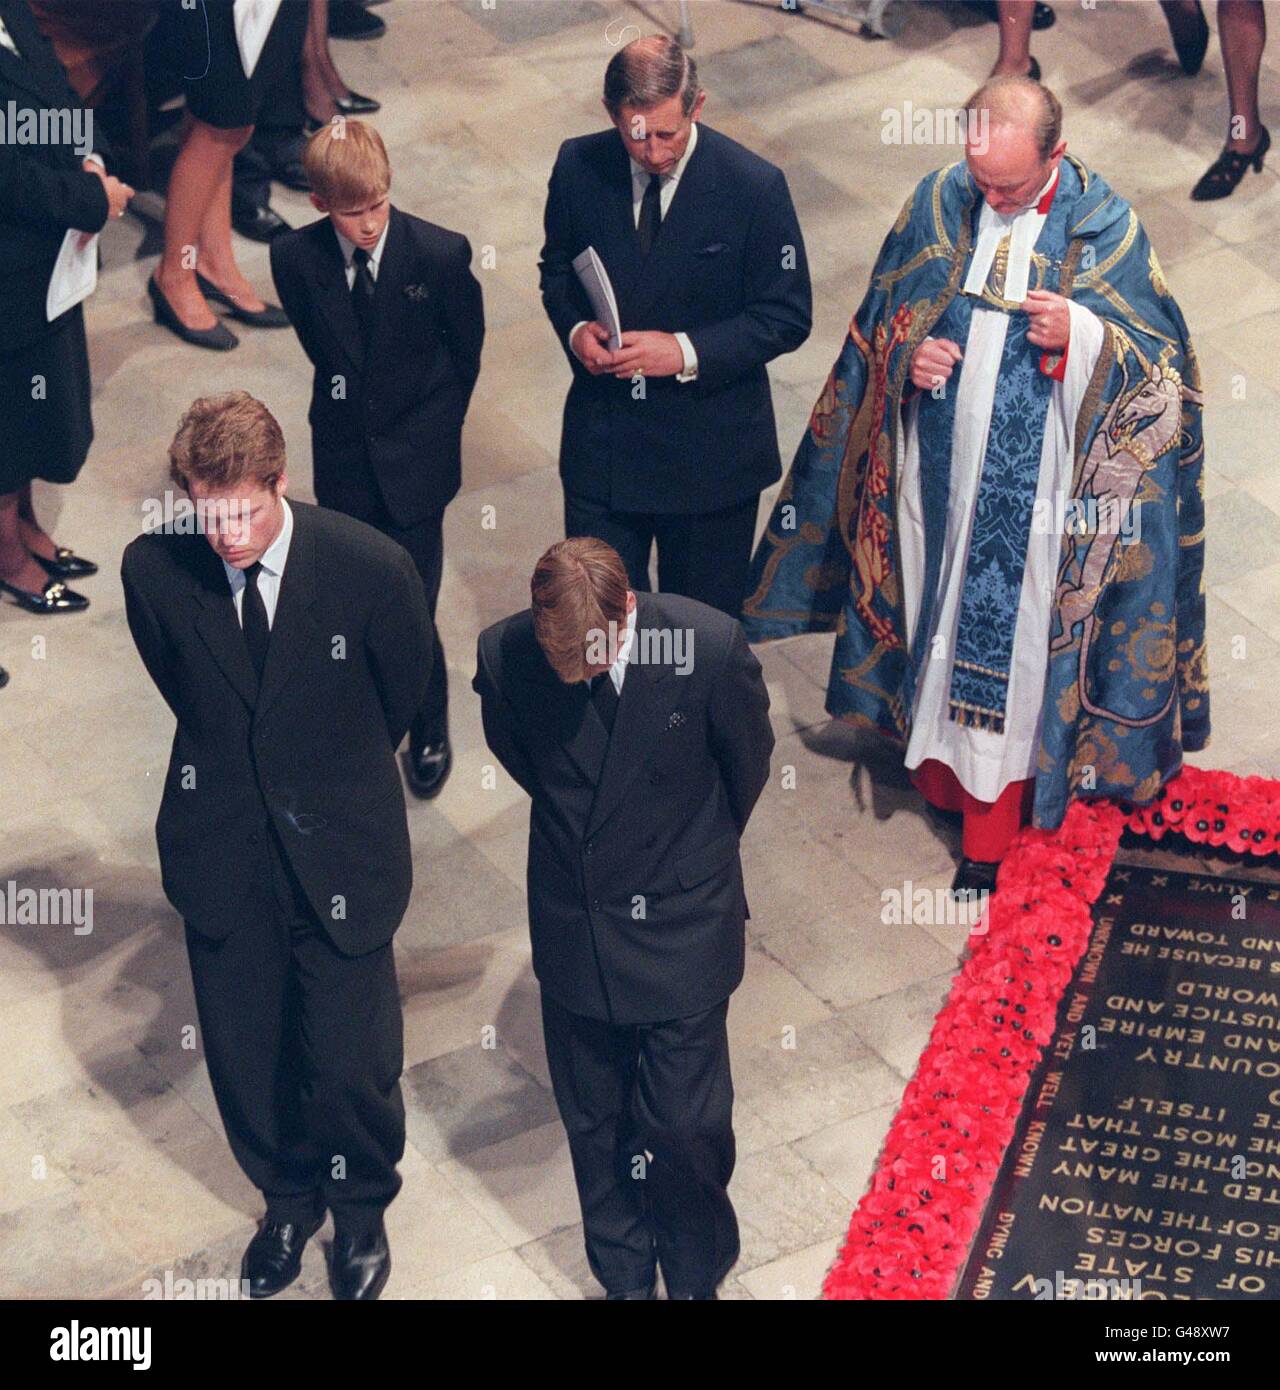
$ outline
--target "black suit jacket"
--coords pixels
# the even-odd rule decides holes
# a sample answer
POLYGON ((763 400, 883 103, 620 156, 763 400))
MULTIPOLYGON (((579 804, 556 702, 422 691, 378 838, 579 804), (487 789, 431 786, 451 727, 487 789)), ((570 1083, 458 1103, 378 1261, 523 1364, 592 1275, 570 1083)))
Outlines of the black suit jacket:
POLYGON ((422 583, 406 551, 363 523, 304 503, 291 502, 294 527, 281 584, 260 692, 222 564, 203 535, 146 533, 127 546, 122 567, 128 622, 143 663, 178 720, 156 828, 165 895, 196 931, 217 939, 236 929, 255 929, 271 887, 266 865, 268 826, 273 826, 318 918, 339 950, 354 956, 376 949, 391 939, 409 899, 412 875, 404 796, 394 753, 423 697, 431 666, 432 630, 422 583))
POLYGON ((491 750, 532 798, 527 884, 534 970, 547 995, 574 1012, 624 1025, 655 1022, 693 1015, 726 998, 740 982, 744 968, 746 907, 738 842, 766 780, 773 743, 762 671, 737 621, 699 602, 676 595, 637 594, 637 632, 610 740, 583 683, 567 686, 555 675, 537 643, 528 609, 488 628, 479 639, 475 688, 481 696, 485 734, 491 750), (690 671, 682 675, 669 642, 676 630, 692 634, 690 671), (664 660, 641 661, 645 642, 664 660))
POLYGON ((481 287, 470 270, 471 248, 466 237, 393 208, 376 281, 374 330, 367 354, 362 344, 337 236, 328 217, 271 240, 270 259, 276 289, 315 371, 310 411, 316 496, 324 505, 352 511, 365 510, 368 469, 395 523, 406 527, 445 507, 461 486, 461 429, 479 371, 484 325, 481 287))
MULTIPOLYGON (((109 217, 109 203, 100 178, 82 169, 83 157, 69 144, 18 144, 8 130, 10 101, 16 110, 70 111, 81 106, 52 47, 39 30, 25 0, 0 0, 0 15, 22 55, 20 60, 0 45, 0 119, 4 119, 6 140, 0 140, 0 352, 20 348, 55 330, 63 321, 47 322, 45 308, 49 280, 65 234, 70 229, 99 232, 109 217)), ((106 150, 94 123, 94 145, 99 154, 106 150)))
POLYGON ((642 261, 635 227, 629 158, 614 128, 562 143, 550 180, 540 269, 543 303, 574 374, 563 414, 560 471, 566 489, 625 512, 688 513, 715 511, 745 500, 778 480, 781 470, 766 362, 803 344, 811 328, 811 290, 803 240, 783 172, 703 123, 647 261, 642 261), (623 330, 686 331, 698 356, 698 380, 682 384, 671 377, 646 380, 644 400, 635 400, 632 381, 589 374, 566 345, 574 323, 594 317, 571 260, 590 245, 596 247, 613 283, 623 330))

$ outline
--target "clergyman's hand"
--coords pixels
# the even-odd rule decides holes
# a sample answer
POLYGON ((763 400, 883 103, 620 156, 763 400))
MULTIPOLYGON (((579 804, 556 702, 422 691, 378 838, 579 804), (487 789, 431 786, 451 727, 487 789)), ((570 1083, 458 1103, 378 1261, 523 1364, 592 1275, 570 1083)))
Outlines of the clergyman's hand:
POLYGON ((942 338, 925 340, 917 349, 912 359, 911 380, 919 390, 931 391, 950 379, 955 364, 962 360, 963 354, 958 344, 951 340, 942 338))
POLYGON ((1053 292, 1042 290, 1033 290, 1028 292, 1022 306, 1032 321, 1027 335, 1030 343, 1047 353, 1061 353, 1067 348, 1070 331, 1070 316, 1067 299, 1053 292))

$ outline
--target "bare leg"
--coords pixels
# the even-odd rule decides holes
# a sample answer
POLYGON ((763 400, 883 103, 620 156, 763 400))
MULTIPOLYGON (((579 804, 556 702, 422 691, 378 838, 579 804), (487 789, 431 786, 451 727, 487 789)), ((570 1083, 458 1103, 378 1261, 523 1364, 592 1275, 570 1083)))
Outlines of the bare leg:
POLYGON ((23 540, 20 513, 20 491, 0 495, 0 579, 32 592, 40 593, 50 576, 34 559, 23 540))
POLYGON ((194 273, 198 251, 203 269, 210 253, 202 238, 213 236, 217 263, 218 238, 217 217, 224 215, 223 258, 235 263, 230 254, 229 188, 234 154, 250 139, 252 127, 221 130, 189 117, 186 135, 173 168, 167 192, 163 255, 154 277, 159 288, 186 326, 195 329, 212 328, 218 321, 197 286, 194 273), (220 194, 225 182, 226 189, 225 206, 220 194), (216 203, 219 212, 211 220, 211 212, 216 203))
POLYGON ((999 24, 999 54, 991 75, 1028 75, 1031 70, 1030 42, 1035 0, 998 0, 999 24))
POLYGON ((240 307, 249 311, 260 311, 266 306, 239 268, 234 256, 231 227, 231 199, 234 151, 220 164, 218 177, 201 225, 198 244, 198 270, 213 284, 234 298, 240 307))
POLYGON ((54 559, 57 547, 55 543, 42 528, 35 516, 33 508, 31 483, 27 482, 17 493, 19 526, 23 542, 30 552, 54 559))
POLYGON ((328 122, 337 112, 336 97, 346 95, 347 90, 337 73, 328 52, 328 0, 309 0, 308 24, 302 57, 302 79, 305 110, 313 121, 328 122))
POLYGON ((1230 114, 1227 148, 1242 153, 1250 153, 1258 146, 1262 130, 1258 102, 1258 83, 1261 57, 1266 39, 1265 11, 1261 0, 1218 0, 1218 29, 1226 77, 1230 114))

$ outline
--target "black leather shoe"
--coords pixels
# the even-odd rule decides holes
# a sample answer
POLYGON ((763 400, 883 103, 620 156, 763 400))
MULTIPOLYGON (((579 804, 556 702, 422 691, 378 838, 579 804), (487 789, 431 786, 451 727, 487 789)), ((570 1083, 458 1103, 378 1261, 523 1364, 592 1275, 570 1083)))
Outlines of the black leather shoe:
POLYGON ((995 862, 978 861, 963 857, 957 870, 950 889, 952 895, 956 897, 994 891, 996 884, 996 876, 999 865, 995 862))
POLYGON ((323 1221, 323 1216, 306 1225, 279 1222, 263 1217, 257 1233, 246 1248, 241 1264, 241 1279, 248 1282, 250 1298, 265 1298, 275 1295, 294 1282, 300 1273, 302 1255, 308 1240, 319 1228, 323 1221))
POLYGON ((668 1301, 718 1301, 718 1295, 714 1291, 704 1294, 668 1294, 668 1301))
POLYGON ((328 35, 335 38, 360 39, 371 39, 379 37, 386 32, 386 23, 378 17, 370 14, 354 0, 330 0, 328 8, 328 35))
POLYGON ((222 351, 233 349, 238 345, 238 338, 220 322, 207 329, 193 329, 184 324, 158 287, 154 279, 149 279, 146 289, 153 303, 153 312, 155 321, 170 330, 184 341, 200 347, 222 351))
POLYGON ((1251 164, 1255 172, 1261 173, 1265 156, 1271 145, 1269 130, 1262 126, 1258 143, 1254 150, 1247 154, 1225 148, 1192 190, 1190 197, 1196 201, 1212 201, 1230 196, 1244 176, 1251 164))
POLYGON ((332 1254, 331 1284, 335 1298, 344 1301, 372 1301, 378 1298, 390 1277, 391 1259, 384 1225, 380 1223, 375 1233, 355 1237, 342 1233, 336 1233, 332 1254))
POLYGON ((1200 70, 1209 45, 1210 31, 1202 9, 1198 3, 1194 25, 1188 27, 1184 21, 1170 20, 1171 35, 1181 68, 1186 75, 1194 77, 1200 70), (1175 31, 1174 24, 1179 26, 1175 31))
POLYGON ((9 674, 5 668, 0 667, 0 689, 7 685, 9 680, 9 674))
POLYGON ((281 217, 269 206, 255 207, 252 212, 233 212, 232 225, 239 234, 257 242, 268 243, 276 236, 292 229, 289 223, 281 217))
POLYGON ((406 761, 409 786, 416 796, 425 799, 432 799, 440 792, 451 770, 452 756, 450 743, 446 740, 429 743, 417 749, 410 749, 406 761))
POLYGON ((42 567, 54 578, 80 578, 92 575, 98 572, 98 566, 92 561, 76 555, 68 547, 56 547, 55 557, 51 559, 33 551, 33 556, 42 567))
POLYGON ((290 319, 281 307, 265 303, 264 309, 259 311, 248 310, 240 307, 234 297, 218 288, 198 271, 196 277, 198 286, 206 299, 223 305, 229 309, 232 317, 256 327, 271 328, 290 327, 290 319))
POLYGON ((613 1293, 606 1293, 605 1301, 657 1301, 656 1284, 651 1284, 645 1288, 613 1293))
POLYGON ((62 581, 50 578, 38 594, 1 580, 0 590, 11 595, 21 607, 30 612, 44 614, 81 611, 89 606, 88 598, 67 588, 62 581))
POLYGON ((375 99, 349 90, 346 95, 335 99, 335 104, 341 113, 348 116, 355 116, 374 113, 381 109, 381 103, 375 99))

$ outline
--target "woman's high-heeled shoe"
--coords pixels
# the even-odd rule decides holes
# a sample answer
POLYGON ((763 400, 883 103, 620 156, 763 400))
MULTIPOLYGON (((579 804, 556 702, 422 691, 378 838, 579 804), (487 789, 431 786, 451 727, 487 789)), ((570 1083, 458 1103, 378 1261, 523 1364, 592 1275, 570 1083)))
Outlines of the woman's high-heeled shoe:
POLYGON ((1210 201, 1225 198, 1232 194, 1251 164, 1255 172, 1261 172, 1266 154, 1270 147, 1271 141, 1268 129, 1263 126, 1256 149, 1248 154, 1225 148, 1192 190, 1190 197, 1196 201, 1210 201))
POLYGON ((335 102, 338 109, 343 115, 352 116, 374 113, 381 109, 381 103, 373 98, 348 90, 347 95, 336 97, 335 102))
POLYGON ((1182 71, 1189 76, 1194 76, 1200 71, 1209 45, 1210 30, 1201 7, 1197 2, 1196 26, 1193 32, 1180 34, 1171 28, 1171 35, 1182 71))
POLYGON ((193 329, 183 322, 152 278, 148 280, 147 291, 152 301, 155 322, 164 326, 188 343, 210 349, 224 351, 237 347, 239 339, 220 322, 207 329, 193 329))
POLYGON ((233 297, 219 288, 197 271, 196 276, 198 286, 206 299, 222 304, 230 310, 232 317, 256 327, 274 328, 290 326, 290 319, 281 307, 267 303, 262 310, 249 310, 241 307, 233 297))
POLYGON ((33 557, 52 577, 61 579, 86 577, 98 572, 97 564, 83 557, 77 555, 68 547, 56 547, 55 556, 50 558, 33 551, 33 557))
POLYGON ((81 611, 89 606, 88 598, 69 589, 59 580, 49 579, 39 594, 0 580, 0 591, 10 594, 21 607, 30 612, 41 614, 81 611))

